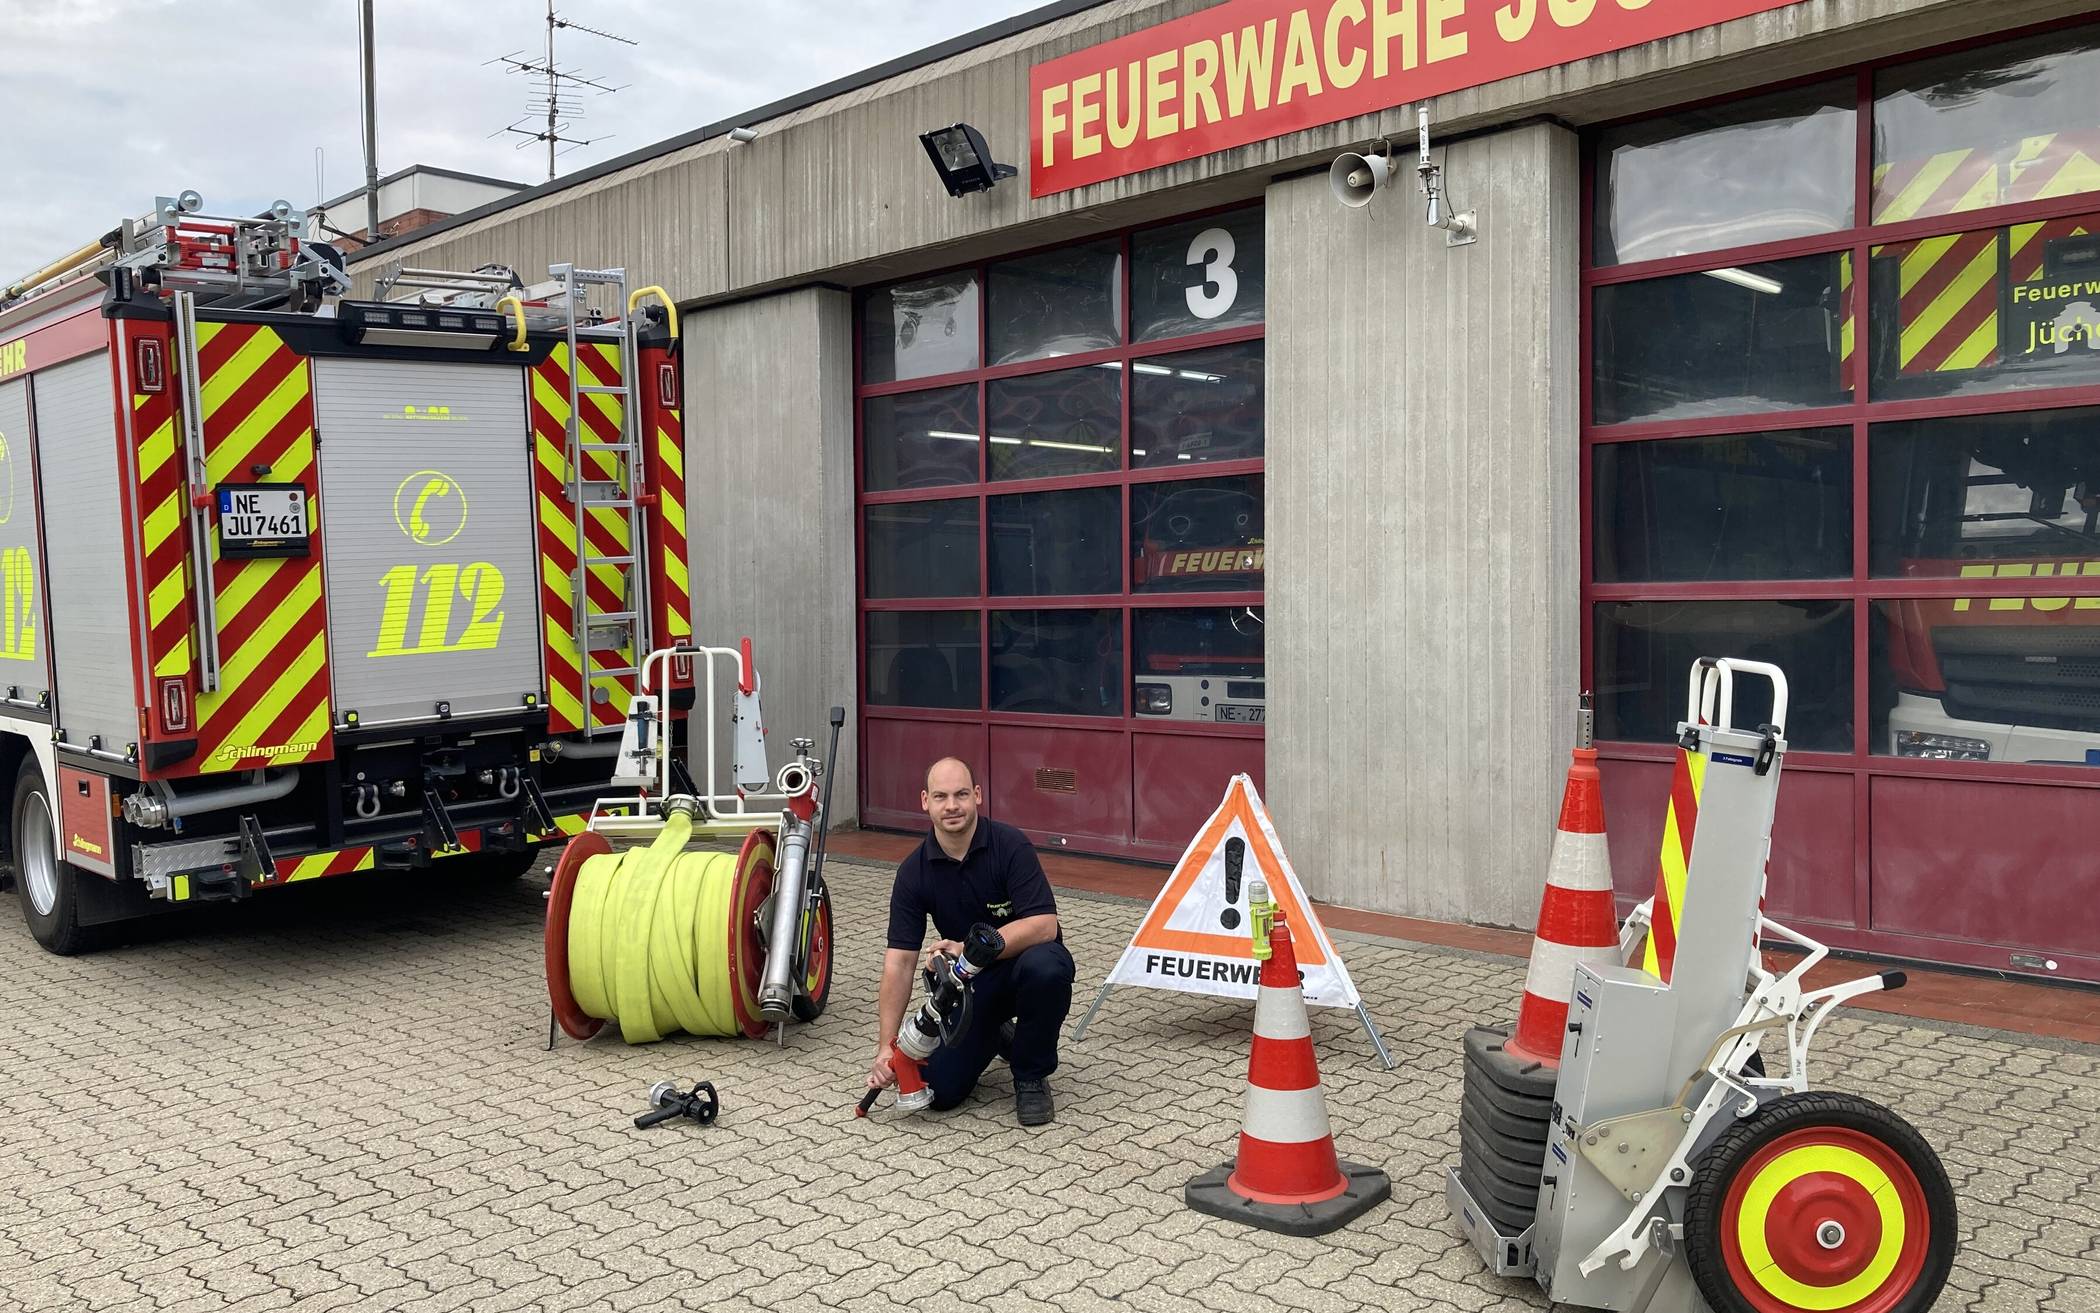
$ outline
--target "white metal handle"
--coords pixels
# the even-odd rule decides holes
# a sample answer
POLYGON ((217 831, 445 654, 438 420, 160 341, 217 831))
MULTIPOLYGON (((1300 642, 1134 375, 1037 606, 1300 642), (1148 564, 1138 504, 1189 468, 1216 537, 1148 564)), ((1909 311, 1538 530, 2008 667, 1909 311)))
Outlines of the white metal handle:
POLYGON ((1736 672, 1765 676, 1773 685, 1773 707, 1771 723, 1777 733, 1784 736, 1788 699, 1788 684, 1783 669, 1770 663, 1740 659, 1701 657, 1694 661, 1689 674, 1686 722, 1692 724, 1711 724, 1723 729, 1732 728, 1733 677, 1736 672))

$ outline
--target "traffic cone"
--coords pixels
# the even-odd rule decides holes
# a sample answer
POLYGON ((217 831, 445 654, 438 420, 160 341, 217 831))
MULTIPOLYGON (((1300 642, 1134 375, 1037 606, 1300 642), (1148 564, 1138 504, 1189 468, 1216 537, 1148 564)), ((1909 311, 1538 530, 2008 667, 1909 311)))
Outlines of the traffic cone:
POLYGON ((1379 1169, 1337 1159, 1319 1077, 1302 985, 1288 929, 1278 911, 1270 933, 1271 954, 1262 964, 1238 1157, 1188 1182, 1184 1201, 1196 1210, 1290 1235, 1317 1236, 1341 1227, 1392 1194, 1389 1178, 1379 1169))
POLYGON ((1504 1050, 1520 1062, 1558 1067, 1576 964, 1621 965, 1614 896, 1601 798, 1601 781, 1595 749, 1580 746, 1573 751, 1517 1024, 1504 1050))

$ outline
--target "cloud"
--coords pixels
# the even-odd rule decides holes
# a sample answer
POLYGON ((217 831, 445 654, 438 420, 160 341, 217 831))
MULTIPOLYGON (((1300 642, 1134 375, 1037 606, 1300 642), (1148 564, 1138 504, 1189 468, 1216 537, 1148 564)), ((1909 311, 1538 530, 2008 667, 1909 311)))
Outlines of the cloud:
MULTIPOLYGON (((264 0, 0 0, 0 103, 9 106, 9 130, 0 136, 0 282, 60 255, 149 210, 154 197, 195 187, 211 212, 254 212, 280 197, 300 207, 353 190, 363 182, 357 3, 347 0, 292 5, 264 0)), ((564 173, 850 74, 1031 8, 1037 0, 896 0, 651 3, 647 0, 572 0, 557 11, 566 19, 634 39, 633 47, 568 28, 556 33, 558 64, 626 89, 608 97, 584 91, 570 133, 595 140, 557 159, 564 173)), ((379 0, 375 10, 378 163, 382 175, 417 162, 535 183, 546 178, 545 147, 503 130, 526 116, 536 88, 491 60, 513 51, 543 58, 547 33, 543 0, 476 0, 468 4, 379 0)))

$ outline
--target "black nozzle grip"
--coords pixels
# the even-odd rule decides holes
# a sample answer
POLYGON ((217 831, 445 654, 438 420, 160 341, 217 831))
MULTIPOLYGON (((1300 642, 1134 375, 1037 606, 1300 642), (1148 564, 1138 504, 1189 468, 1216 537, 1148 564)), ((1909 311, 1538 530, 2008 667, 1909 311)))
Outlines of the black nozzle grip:
POLYGON ((1891 991, 1903 988, 1907 983, 1907 974, 1901 970, 1888 970, 1880 973, 1883 991, 1891 991))
POLYGON ((634 1117, 634 1124, 637 1129, 644 1129, 683 1115, 684 1109, 680 1104, 673 1103, 634 1117))
POLYGON ((843 727, 845 718, 845 709, 841 706, 832 706, 829 713, 829 724, 835 728, 843 727))
POLYGON ((880 1088, 870 1088, 859 1102, 857 1106, 856 1116, 864 1117, 868 1114, 877 1100, 881 1092, 880 1088))

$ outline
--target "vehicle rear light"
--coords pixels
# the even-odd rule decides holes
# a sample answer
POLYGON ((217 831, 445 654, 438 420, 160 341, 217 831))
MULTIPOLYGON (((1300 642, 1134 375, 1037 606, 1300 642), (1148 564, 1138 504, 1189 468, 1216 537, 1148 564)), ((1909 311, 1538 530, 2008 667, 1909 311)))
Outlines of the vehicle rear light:
POLYGON ((658 399, 660 405, 667 408, 677 407, 679 403, 677 370, 674 362, 666 361, 658 363, 657 372, 658 399))
POLYGON ((166 389, 164 345, 158 338, 142 337, 134 341, 134 372, 137 389, 140 393, 159 394, 166 389))
POLYGON ((170 733, 188 731, 190 723, 189 697, 186 678, 163 678, 159 683, 159 707, 162 729, 170 733))
POLYGON ((694 676, 693 661, 691 655, 676 655, 672 658, 671 673, 673 682, 679 684, 691 684, 694 676))
POLYGON ((1896 756, 1917 759, 1960 761, 1990 761, 1990 745, 1988 741, 1969 737, 1921 731, 1897 731, 1895 737, 1896 756))
POLYGON ((1137 713, 1143 715, 1168 715, 1172 713, 1172 686, 1160 684, 1137 684, 1136 691, 1137 713))

